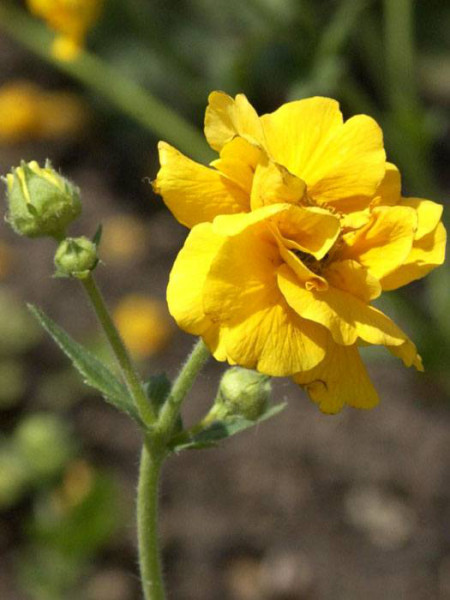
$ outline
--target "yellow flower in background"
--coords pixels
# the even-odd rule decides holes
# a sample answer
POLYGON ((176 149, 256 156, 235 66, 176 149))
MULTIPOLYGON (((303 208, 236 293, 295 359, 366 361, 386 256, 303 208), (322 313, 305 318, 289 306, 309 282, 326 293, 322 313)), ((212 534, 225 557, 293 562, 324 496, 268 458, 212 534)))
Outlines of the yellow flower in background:
POLYGON ((166 308, 164 303, 152 297, 138 294, 129 294, 122 299, 116 307, 113 313, 114 321, 125 343, 132 354, 138 359, 144 359, 154 355, 163 349, 172 335, 172 330, 166 308))
POLYGON ((73 137, 79 135, 84 129, 88 119, 87 107, 77 95, 66 92, 52 92, 44 90, 31 82, 21 81, 12 81, 0 87, 0 113, 2 117, 0 124, 0 144, 13 144, 35 139, 43 139, 47 140, 73 137))
POLYGON ((148 253, 148 236, 147 229, 140 219, 132 215, 127 215, 121 213, 109 217, 103 222, 102 243, 102 256, 106 262, 122 266, 128 265, 143 258, 148 253))
POLYGON ((425 275, 444 260, 446 230, 440 222, 442 207, 428 200, 401 198, 399 171, 386 160, 381 129, 373 119, 361 114, 344 122, 337 101, 318 97, 287 103, 273 113, 260 117, 242 94, 234 99, 221 92, 211 93, 205 119, 205 135, 211 147, 220 153, 210 168, 196 163, 162 141, 159 146, 161 167, 154 185, 178 220, 192 229, 172 268, 167 294, 169 310, 181 328, 204 339, 216 359, 254 369, 271 376, 293 376, 325 413, 336 413, 346 404, 360 408, 372 408, 379 400, 359 355, 359 346, 382 345, 409 366, 422 370, 421 360, 412 341, 389 318, 371 304, 385 290, 393 289, 425 275))
POLYGON ((83 46, 88 31, 98 19, 102 11, 103 0, 26 0, 31 13, 44 20, 51 29, 57 33, 52 50, 55 57, 61 60, 70 61, 75 59, 83 46))

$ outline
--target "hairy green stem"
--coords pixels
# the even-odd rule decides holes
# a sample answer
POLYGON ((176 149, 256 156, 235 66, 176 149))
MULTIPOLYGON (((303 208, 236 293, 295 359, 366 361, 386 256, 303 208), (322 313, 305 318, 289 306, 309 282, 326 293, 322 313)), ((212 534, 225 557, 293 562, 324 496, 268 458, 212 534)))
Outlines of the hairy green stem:
POLYGON ((152 424, 155 420, 155 415, 150 403, 147 398, 141 382, 124 344, 112 319, 102 295, 96 284, 91 273, 87 278, 80 280, 89 298, 104 332, 108 340, 119 365, 120 366, 123 378, 133 398, 142 420, 146 425, 152 424))
POLYGON ((210 352, 202 339, 199 339, 192 351, 174 383, 170 394, 167 400, 161 409, 157 425, 158 430, 164 438, 170 437, 179 414, 181 405, 186 395, 192 386, 199 372, 210 356, 210 352))
POLYGON ((61 61, 51 54, 51 46, 53 35, 46 27, 10 2, 3 0, 0 3, 0 26, 6 34, 52 64, 61 71, 71 76, 107 100, 119 110, 157 136, 176 145, 183 151, 199 160, 207 161, 211 160, 211 152, 208 148, 200 131, 171 109, 118 70, 87 51, 82 51, 77 59, 70 61, 61 61))
POLYGON ((158 484, 162 465, 168 453, 166 444, 172 433, 184 399, 210 354, 203 341, 198 341, 174 383, 171 394, 161 410, 158 422, 152 433, 148 435, 142 451, 138 490, 137 517, 139 549, 139 559, 142 583, 145 600, 164 600, 165 596, 158 539, 158 484))
POLYGON ((145 600, 164 600, 165 596, 158 539, 158 499, 159 481, 163 458, 150 451, 145 444, 142 450, 138 488, 137 515, 139 558, 142 586, 145 600))

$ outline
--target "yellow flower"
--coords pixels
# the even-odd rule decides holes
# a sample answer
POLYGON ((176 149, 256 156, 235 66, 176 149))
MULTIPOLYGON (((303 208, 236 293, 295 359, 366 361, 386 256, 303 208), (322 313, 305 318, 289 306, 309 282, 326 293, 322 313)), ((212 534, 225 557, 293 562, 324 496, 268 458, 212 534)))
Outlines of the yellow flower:
POLYGON ((185 331, 202 336, 216 358, 275 376, 293 376, 325 413, 336 413, 346 404, 361 408, 372 408, 379 400, 358 353, 359 345, 384 345, 407 365, 422 369, 421 360, 412 341, 385 315, 371 304, 386 289, 393 289, 422 276, 444 261, 445 231, 440 221, 441 207, 428 200, 401 198, 398 169, 386 161, 381 130, 374 120, 361 114, 344 122, 337 102, 327 98, 311 98, 286 104, 273 113, 259 117, 243 95, 232 98, 220 92, 211 93, 205 119, 205 138, 221 156, 207 167, 195 163, 164 142, 159 145, 161 167, 154 185, 178 220, 192 229, 172 269, 167 294, 170 312, 185 331))
POLYGON ((26 0, 31 13, 47 22, 47 25, 58 34, 54 41, 52 50, 55 57, 61 60, 70 61, 75 59, 83 46, 88 31, 99 17, 102 9, 103 0, 26 0))
POLYGON ((0 89, 0 113, 2 117, 0 124, 0 143, 18 143, 33 139, 55 139, 77 135, 82 131, 87 120, 86 108, 80 99, 73 94, 64 92, 48 92, 29 82, 23 81, 15 81, 4 85, 0 89))
POLYGON ((102 245, 102 255, 107 263, 113 263, 120 266, 126 266, 143 258, 148 251, 148 237, 146 227, 140 218, 128 214, 118 213, 107 218, 103 224, 102 245))
POLYGON ((125 343, 133 355, 139 359, 148 358, 163 349, 171 336, 172 332, 167 313, 164 303, 151 297, 135 294, 131 294, 124 297, 115 308, 113 317, 117 327, 125 343))

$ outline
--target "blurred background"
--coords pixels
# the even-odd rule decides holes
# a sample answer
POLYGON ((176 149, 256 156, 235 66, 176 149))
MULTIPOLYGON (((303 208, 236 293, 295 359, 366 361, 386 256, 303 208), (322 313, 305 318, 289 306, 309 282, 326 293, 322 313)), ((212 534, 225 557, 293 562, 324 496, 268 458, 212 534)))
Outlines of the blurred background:
MULTIPOLYGON (((70 233, 92 235, 101 222, 104 231, 98 276, 120 328, 144 374, 165 371, 172 376, 194 340, 178 330, 167 313, 164 300, 169 271, 186 233, 153 194, 150 184, 158 169, 156 144, 171 116, 152 112, 148 99, 158 99, 200 132, 209 91, 244 92, 260 113, 271 111, 287 100, 326 94, 340 100, 345 117, 362 112, 375 117, 383 127, 388 157, 402 169, 404 194, 424 197, 447 204, 450 190, 450 5, 440 0, 417 2, 410 0, 217 0, 105 0, 103 11, 90 30, 79 64, 55 60, 47 53, 52 35, 22 2, 1 0, 0 13, 0 173, 5 174, 22 159, 43 161, 47 159, 82 188, 83 216, 70 233), (107 85, 97 75, 104 69, 107 85)), ((450 270, 448 266, 383 299, 383 308, 413 337, 424 359, 426 373, 416 375, 382 352, 368 353, 369 368, 383 401, 369 413, 348 410, 332 418, 321 415, 299 388, 284 380, 275 383, 274 398, 290 402, 281 416, 212 450, 186 452, 169 460, 165 470, 161 500, 163 551, 170 599, 179 600, 429 600, 450 598, 450 329, 449 308, 450 270)), ((1 222, 0 243, 0 598, 7 600, 136 600, 140 597, 135 546, 134 503, 140 438, 134 426, 86 387, 57 348, 43 334, 27 312, 26 302, 35 303, 84 343, 111 360, 81 291, 73 281, 52 279, 53 242, 19 239, 1 222)), ((188 423, 203 414, 210 402, 224 366, 211 362, 197 382, 185 412, 188 423)), ((189 154, 190 140, 174 126, 167 139, 189 154)))

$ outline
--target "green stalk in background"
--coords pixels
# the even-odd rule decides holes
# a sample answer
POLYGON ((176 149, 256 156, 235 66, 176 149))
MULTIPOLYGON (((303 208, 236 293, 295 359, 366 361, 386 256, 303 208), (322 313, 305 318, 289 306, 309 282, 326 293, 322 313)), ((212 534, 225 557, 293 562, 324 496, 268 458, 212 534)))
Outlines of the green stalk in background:
POLYGON ((137 84, 99 58, 83 50, 78 58, 70 62, 61 61, 52 56, 50 51, 52 35, 46 27, 8 2, 0 3, 0 27, 6 35, 14 39, 33 52, 52 64, 61 71, 69 75, 108 101, 119 110, 159 138, 174 144, 180 149, 199 160, 207 162, 211 159, 211 152, 208 148, 200 131, 171 109, 137 84))
POLYGON ((386 122, 386 130, 394 151, 407 180, 418 193, 426 197, 432 194, 438 194, 430 163, 431 140, 425 124, 425 116, 418 95, 415 74, 414 19, 412 0, 384 0, 384 34, 386 69, 386 94, 390 108, 390 114, 386 122))

